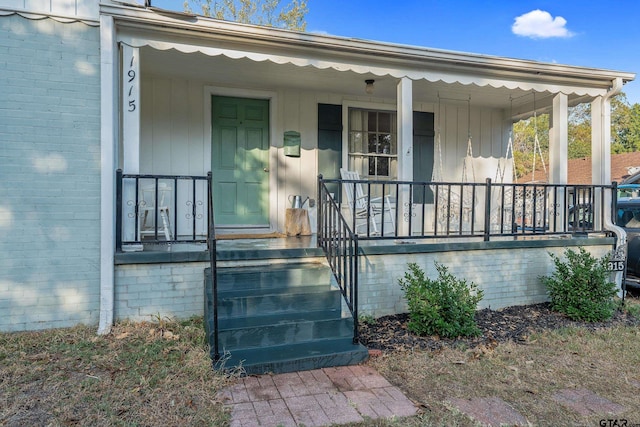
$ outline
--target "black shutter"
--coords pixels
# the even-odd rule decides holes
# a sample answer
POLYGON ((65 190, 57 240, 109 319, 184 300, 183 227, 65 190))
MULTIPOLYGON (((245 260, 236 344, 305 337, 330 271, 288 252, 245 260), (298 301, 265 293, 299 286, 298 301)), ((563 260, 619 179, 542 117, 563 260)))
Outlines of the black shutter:
MULTIPOLYGON (((413 112, 413 119, 414 130, 413 135, 413 174, 415 182, 431 182, 434 164, 434 114, 426 112, 413 112)), ((426 188, 426 200, 423 201, 422 187, 415 187, 414 203, 433 203, 434 198, 433 193, 429 187, 426 188)))
MULTIPOLYGON (((342 105, 318 104, 318 173, 323 175, 325 179, 336 179, 340 178, 340 170, 342 159, 342 105)), ((341 195, 337 184, 331 184, 327 186, 329 191, 334 193, 337 200, 340 200, 341 195)))

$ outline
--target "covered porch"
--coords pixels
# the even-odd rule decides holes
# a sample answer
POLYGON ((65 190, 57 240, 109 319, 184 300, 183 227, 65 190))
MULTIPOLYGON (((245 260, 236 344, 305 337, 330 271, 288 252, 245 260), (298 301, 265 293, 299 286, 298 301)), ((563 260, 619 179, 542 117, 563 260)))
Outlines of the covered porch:
MULTIPOLYGON (((336 328, 342 335, 333 336, 355 361, 363 355, 357 345, 358 313, 379 316, 407 310, 397 282, 410 262, 420 262, 430 275, 435 260, 452 266, 452 273, 474 281, 485 290, 484 304, 493 308, 544 301, 546 293, 536 278, 550 273, 549 251, 560 255, 567 246, 583 246, 600 257, 624 242, 624 234, 610 221, 616 191, 609 184, 610 129, 609 100, 633 74, 397 45, 243 25, 172 12, 105 4, 101 5, 102 103, 102 247, 101 329, 118 317, 141 318, 154 314, 182 316, 205 313, 209 334, 224 332, 223 342, 233 345, 248 339, 242 351, 251 352, 265 343, 250 337, 289 336, 280 327, 281 320, 304 312, 304 307, 289 312, 289 302, 317 293, 333 305, 313 311, 320 317, 327 310, 334 317, 303 319, 306 332, 295 339, 323 339, 336 328), (512 178, 510 132, 513 121, 546 112, 551 116, 549 173, 544 183, 517 183, 512 178), (593 185, 572 186, 567 175, 567 122, 569 106, 590 102, 593 127, 593 185), (249 240, 219 238, 234 235, 270 236, 286 234, 285 217, 293 196, 302 196, 312 232, 310 236, 249 240), (264 277, 280 285, 267 314, 241 311, 262 299, 264 277), (217 327, 208 312, 228 308, 227 329, 217 327), (236 272, 251 280, 257 287, 237 289, 236 272), (224 275, 223 306, 217 304, 216 280, 224 275), (208 266, 212 284, 202 284, 208 266), (322 278, 323 283, 306 283, 310 276, 322 278), (330 274, 304 274, 329 269, 330 274), (265 327, 263 319, 276 319, 265 327), (333 300, 337 289, 343 298, 333 300)), ((277 355, 284 343, 267 342, 277 355)))
MULTIPOLYGON (((412 47, 255 27, 148 9, 103 5, 104 71, 103 155, 126 175, 181 176, 205 176, 211 170, 216 222, 219 232, 282 234, 291 196, 309 197, 308 211, 312 230, 317 230, 317 176, 339 180, 341 168, 358 173, 360 179, 383 182, 440 182, 484 185, 489 177, 494 185, 513 183, 508 140, 513 121, 545 112, 551 114, 550 160, 546 184, 567 185, 567 107, 585 102, 592 103, 594 185, 609 184, 609 100, 632 74, 412 47)), ((158 195, 180 212, 175 227, 204 237, 207 233, 203 215, 193 228, 185 208, 185 192, 166 184, 158 195)), ((406 218, 413 218, 420 211, 412 208, 404 186, 396 200, 399 234, 408 235, 406 218)), ((103 205, 113 206, 115 198, 112 174, 104 180, 103 205)), ((425 216, 435 209, 433 190, 428 189, 425 216)), ((200 180, 197 199, 203 201, 204 183, 200 180)), ((347 207, 346 195, 341 192, 336 198, 347 207)), ((104 232, 115 227, 104 217, 104 232)))

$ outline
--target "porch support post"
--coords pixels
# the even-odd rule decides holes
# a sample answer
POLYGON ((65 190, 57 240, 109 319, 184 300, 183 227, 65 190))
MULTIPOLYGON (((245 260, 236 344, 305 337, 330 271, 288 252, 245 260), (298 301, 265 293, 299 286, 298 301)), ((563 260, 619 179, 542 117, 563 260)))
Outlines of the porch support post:
MULTIPOLYGON (((140 174, 140 58, 139 49, 122 44, 122 51, 121 73, 122 79, 122 91, 120 99, 122 115, 123 170, 124 174, 140 174)), ((129 241, 140 240, 136 238, 135 221, 123 221, 123 240, 129 241)), ((136 200, 135 195, 137 190, 134 181, 128 180, 123 183, 123 200, 136 200)), ((122 203, 126 211, 123 214, 123 218, 130 218, 134 216, 135 212, 133 204, 122 203)), ((142 250, 141 245, 129 246, 129 250, 142 250)))
MULTIPOLYGON (((553 108, 549 133, 549 155, 550 171, 549 182, 555 184, 567 184, 568 178, 568 98, 566 94, 558 93, 553 97, 553 108)), ((555 200, 549 200, 549 216, 547 220, 550 225, 557 221, 558 227, 564 227, 566 220, 564 201, 568 196, 563 189, 558 189, 555 200)), ((550 193, 548 196, 552 197, 550 193)))
POLYGON ((556 184, 566 184, 568 177, 568 98, 566 94, 560 93, 553 98, 553 107, 552 120, 549 132, 550 182, 556 184))
POLYGON ((610 102, 605 103, 603 97, 597 97, 591 104, 592 142, 591 148, 592 150, 592 184, 597 185, 603 185, 609 183, 611 175, 611 153, 610 155, 611 144, 610 125, 611 127, 610 102))
POLYGON ((124 173, 139 174, 140 152, 140 60, 139 49, 122 44, 122 91, 121 102, 122 106, 123 156, 123 169, 124 173))
MULTIPOLYGON (((406 77, 404 77, 399 80, 397 87, 397 102, 398 106, 397 110, 398 144, 398 180, 403 181, 413 181, 413 110, 412 87, 412 80, 406 77)), ((396 208, 399 214, 397 229, 397 235, 410 235, 409 225, 410 205, 410 187, 406 185, 399 188, 397 197, 396 208)))
POLYGON ((115 183, 116 135, 114 131, 117 120, 117 81, 115 33, 115 25, 112 17, 100 15, 101 62, 100 66, 101 94, 101 164, 100 169, 101 179, 100 222, 100 306, 98 334, 109 334, 114 318, 114 285, 115 211, 114 207, 115 195, 115 183))
MULTIPOLYGON (((609 130, 610 128, 610 114, 604 114, 605 104, 603 97, 598 97, 591 102, 592 145, 591 143, 592 161, 591 169, 592 171, 592 184, 597 185, 607 184, 610 179, 611 174, 610 147, 611 139, 609 130)), ((594 204, 594 225, 597 229, 601 229, 602 225, 601 199, 599 196, 594 204)), ((606 107, 611 106, 608 102, 606 107)))

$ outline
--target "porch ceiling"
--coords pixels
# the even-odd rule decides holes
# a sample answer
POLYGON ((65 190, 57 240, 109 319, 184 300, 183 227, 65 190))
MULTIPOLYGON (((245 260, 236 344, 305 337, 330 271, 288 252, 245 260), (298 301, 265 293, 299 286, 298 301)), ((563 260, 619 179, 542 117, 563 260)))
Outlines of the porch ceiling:
MULTIPOLYGON (((369 97, 373 100, 387 100, 396 98, 398 78, 391 76, 377 76, 373 74, 361 74, 351 71, 339 71, 333 68, 321 69, 311 66, 302 67, 294 64, 279 64, 269 61, 260 62, 246 58, 233 59, 223 55, 209 56, 198 52, 192 53, 185 53, 175 50, 159 50, 146 46, 141 49, 141 66, 143 75, 194 80, 217 86, 271 90, 288 89, 320 92, 355 98, 369 97), (375 91, 371 96, 365 93, 365 79, 375 79, 375 91)), ((438 103, 438 96, 445 102, 459 101, 466 102, 470 99, 472 105, 493 108, 502 108, 508 110, 513 106, 514 115, 530 111, 533 98, 530 91, 502 87, 480 86, 473 84, 449 83, 441 81, 433 82, 425 80, 413 81, 413 98, 415 103, 438 103)), ((552 94, 548 92, 537 93, 536 105, 538 109, 550 106, 552 94)), ((570 101, 574 103, 583 102, 584 97, 570 96, 570 101)))

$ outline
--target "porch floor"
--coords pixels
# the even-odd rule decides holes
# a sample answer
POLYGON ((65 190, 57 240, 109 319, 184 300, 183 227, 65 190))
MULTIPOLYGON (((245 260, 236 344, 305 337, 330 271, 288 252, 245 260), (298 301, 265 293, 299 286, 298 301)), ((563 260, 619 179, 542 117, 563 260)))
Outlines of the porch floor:
MULTIPOLYGON (((276 251, 293 251, 297 250, 306 251, 312 251, 319 250, 317 243, 317 234, 309 236, 304 236, 257 238, 237 238, 221 237, 216 240, 217 252, 223 255, 235 252, 276 251)), ((482 237, 464 237, 448 236, 450 237, 415 239, 393 239, 359 240, 360 248, 383 247, 389 248, 422 245, 462 244, 483 241, 482 237)), ((144 252, 174 253, 187 252, 203 252, 207 250, 207 245, 203 243, 189 243, 169 244, 161 243, 159 244, 144 244, 144 252)), ((550 240, 583 239, 589 237, 604 237, 603 233, 597 233, 591 236, 581 235, 532 235, 492 237, 490 242, 508 242, 528 240, 550 240)), ((321 250, 318 255, 323 256, 321 250)))
MULTIPOLYGON (((448 237, 416 239, 395 239, 359 240, 360 250, 367 254, 418 252, 435 252, 453 250, 463 250, 492 247, 517 246, 551 246, 562 245, 559 241, 583 242, 587 239, 607 238, 602 232, 589 235, 573 235, 569 234, 557 235, 527 235, 492 237, 490 242, 484 242, 481 237, 448 237)), ((216 241, 218 261, 227 261, 253 259, 295 258, 308 257, 324 257, 323 250, 317 246, 317 237, 314 233, 312 236, 255 238, 231 238, 227 236, 219 237, 216 241)), ((178 243, 172 244, 162 243, 148 244, 144 243, 144 251, 125 251, 116 253, 116 264, 163 262, 208 261, 207 245, 203 243, 178 243)))

